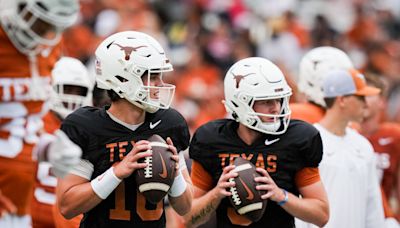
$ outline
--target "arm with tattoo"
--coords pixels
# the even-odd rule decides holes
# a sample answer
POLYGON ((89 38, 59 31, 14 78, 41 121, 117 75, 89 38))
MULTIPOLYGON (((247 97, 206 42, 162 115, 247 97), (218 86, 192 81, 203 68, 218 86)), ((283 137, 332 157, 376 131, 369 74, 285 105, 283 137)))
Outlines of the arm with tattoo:
POLYGON ((209 220, 211 214, 216 210, 220 203, 222 199, 226 197, 231 195, 231 193, 225 189, 233 186, 235 184, 229 182, 228 179, 237 176, 237 173, 229 171, 233 170, 234 166, 225 167, 217 184, 211 191, 206 191, 194 186, 194 199, 192 205, 191 211, 184 216, 185 222, 185 227, 196 227, 204 223, 209 220))

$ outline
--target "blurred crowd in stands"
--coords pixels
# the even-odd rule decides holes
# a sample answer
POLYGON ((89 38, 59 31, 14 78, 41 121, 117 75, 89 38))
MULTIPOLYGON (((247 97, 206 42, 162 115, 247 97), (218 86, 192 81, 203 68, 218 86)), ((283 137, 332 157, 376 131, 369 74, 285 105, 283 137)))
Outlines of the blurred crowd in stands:
MULTIPOLYGON (((175 69, 173 77, 164 80, 171 80, 177 85, 177 89, 173 106, 185 116, 192 132, 200 125, 212 119, 225 117, 225 111, 221 102, 223 94, 222 80, 228 67, 237 60, 250 56, 259 56, 268 58, 280 66, 295 92, 291 102, 303 101, 304 97, 296 91, 298 64, 303 54, 313 47, 327 45, 337 47, 348 53, 356 67, 366 74, 372 74, 384 78, 388 86, 386 94, 388 103, 385 115, 387 120, 400 122, 400 42, 400 0, 279 0, 134 0, 81 0, 81 15, 79 23, 65 32, 66 55, 78 58, 92 70, 94 49, 101 40, 113 33, 125 30, 136 30, 145 32, 160 40, 170 57, 175 69)), ((103 91, 95 90, 95 105, 100 106, 108 102, 107 97, 103 91)))

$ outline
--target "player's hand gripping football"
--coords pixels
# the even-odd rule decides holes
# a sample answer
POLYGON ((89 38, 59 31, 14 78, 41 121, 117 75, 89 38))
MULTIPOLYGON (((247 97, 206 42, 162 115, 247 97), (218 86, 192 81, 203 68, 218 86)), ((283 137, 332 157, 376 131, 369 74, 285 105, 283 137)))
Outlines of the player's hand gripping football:
POLYGON ((65 176, 73 167, 79 163, 82 153, 81 148, 70 140, 68 136, 61 130, 57 130, 54 134, 55 138, 50 144, 47 151, 47 156, 48 160, 52 165, 52 171, 56 176, 61 178, 65 176))
POLYGON ((147 165, 143 162, 138 162, 138 159, 139 160, 146 157, 151 156, 152 152, 151 151, 151 146, 149 145, 149 141, 145 140, 141 140, 136 143, 135 144, 132 150, 124 157, 122 161, 117 164, 114 168, 114 175, 120 179, 123 179, 131 175, 135 170, 145 168, 147 165))
POLYGON ((169 137, 167 137, 166 141, 169 147, 169 151, 170 149, 174 155, 170 158, 176 162, 175 172, 175 176, 179 175, 179 171, 178 173, 180 167, 179 166, 179 156, 177 152, 177 150, 173 143, 171 138, 169 137))
POLYGON ((238 173, 233 171, 233 169, 236 167, 233 165, 229 165, 223 169, 223 171, 220 177, 216 187, 213 189, 216 189, 218 193, 219 198, 221 199, 226 197, 227 196, 231 196, 231 191, 230 193, 229 188, 235 186, 235 183, 233 182, 229 182, 229 178, 233 178, 238 176, 238 173))
POLYGON ((262 175, 261 177, 257 177, 256 176, 255 181, 261 184, 256 187, 258 191, 259 190, 265 190, 267 194, 262 195, 261 198, 264 199, 269 199, 273 201, 278 202, 282 201, 285 197, 284 193, 281 188, 278 187, 274 181, 270 176, 266 170, 262 168, 257 168, 256 170, 262 175))

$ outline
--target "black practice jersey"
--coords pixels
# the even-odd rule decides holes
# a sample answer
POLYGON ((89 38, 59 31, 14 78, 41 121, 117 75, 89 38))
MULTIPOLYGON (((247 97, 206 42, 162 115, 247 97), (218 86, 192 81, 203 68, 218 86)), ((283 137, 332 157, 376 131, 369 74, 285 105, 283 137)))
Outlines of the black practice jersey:
MULTIPOLYGON (((249 160, 257 166, 265 168, 278 186, 296 195, 299 194, 295 182, 295 173, 305 167, 317 167, 322 158, 322 143, 318 130, 311 125, 305 122, 296 120, 291 121, 287 131, 281 135, 270 135, 264 134, 251 145, 245 144, 237 134, 238 123, 233 120, 224 119, 210 122, 199 128, 194 135, 190 145, 190 157, 202 165, 212 178, 215 187, 222 172, 223 167, 233 163, 233 159, 240 156, 249 160)), ((265 213, 261 220, 249 226, 253 227, 284 228, 294 227, 294 218, 288 213, 274 202, 269 200, 267 206, 265 213)), ((227 197, 221 203, 217 209, 217 219, 218 227, 239 227, 240 222, 230 222, 233 221, 240 221, 240 215, 236 213, 230 203, 227 197)))
MULTIPOLYGON (((134 143, 147 138, 154 134, 158 134, 164 138, 170 137, 179 152, 188 148, 189 140, 189 133, 186 121, 175 109, 160 110, 155 113, 146 113, 145 121, 140 127, 133 131, 118 123, 112 120, 106 112, 107 107, 101 109, 89 107, 85 107, 79 109, 67 117, 62 124, 61 128, 70 138, 74 142, 82 148, 83 153, 82 158, 88 160, 94 165, 94 171, 91 178, 92 180, 110 168, 113 164, 122 160, 124 156, 132 150, 134 143)), ((162 200, 157 206, 146 201, 142 194, 138 192, 134 174, 129 177, 124 179, 118 187, 104 200, 90 211, 84 214, 80 227, 84 227, 97 228, 101 227, 124 228, 140 227, 144 228, 159 227, 165 227, 165 223, 164 206, 162 200)))

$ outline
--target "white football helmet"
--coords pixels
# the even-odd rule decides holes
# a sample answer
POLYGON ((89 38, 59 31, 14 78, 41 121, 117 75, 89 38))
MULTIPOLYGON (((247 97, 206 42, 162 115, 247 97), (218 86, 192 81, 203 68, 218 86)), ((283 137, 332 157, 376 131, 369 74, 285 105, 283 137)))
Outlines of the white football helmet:
POLYGON ((54 92, 51 101, 51 109, 57 113, 62 118, 64 118, 71 113, 80 107, 92 105, 92 94, 94 85, 94 81, 90 79, 87 68, 77 59, 69 57, 62 57, 55 65, 52 71, 52 84, 54 92))
POLYGON ((56 45, 60 40, 62 31, 73 24, 77 20, 79 12, 79 0, 2 0, 0 11, 0 17, 2 26, 5 31, 16 48, 21 52, 28 55, 36 54, 42 51, 44 49, 56 45))
POLYGON ((264 133, 276 135, 282 134, 286 131, 289 124, 291 112, 289 106, 289 99, 292 93, 291 89, 288 85, 282 72, 275 64, 266 59, 258 57, 250 57, 236 62, 228 71, 225 77, 224 82, 225 101, 224 102, 227 112, 231 114, 234 119, 239 122, 250 128, 264 133), (278 99, 281 98, 281 109, 279 114, 268 114, 255 112, 253 108, 254 102, 260 100, 278 99), (272 122, 263 122, 259 116, 271 117, 275 120, 272 122))
POLYGON ((102 89, 111 90, 115 91, 120 97, 125 99, 148 112, 153 113, 160 109, 168 109, 172 101, 175 90, 175 86, 170 84, 166 84, 162 82, 162 86, 150 86, 150 75, 155 73, 160 74, 161 80, 163 72, 169 72, 173 70, 172 64, 166 56, 164 50, 158 42, 150 36, 144 33, 133 31, 127 31, 114 34, 104 40, 95 51, 96 59, 95 65, 97 86, 102 89), (147 76, 147 83, 145 86, 142 80, 142 76, 147 76), (158 91, 156 97, 154 97, 154 91, 158 91))
POLYGON ((299 82, 298 84, 299 90, 307 96, 307 99, 323 107, 327 107, 326 106, 323 96, 322 82, 324 75, 333 69, 349 69, 354 67, 348 55, 339 49, 333 47, 325 46, 323 47, 318 47, 311 50, 305 54, 300 63, 299 76, 299 82))

